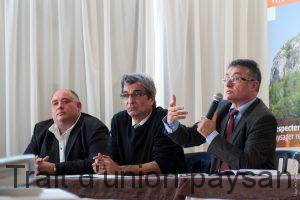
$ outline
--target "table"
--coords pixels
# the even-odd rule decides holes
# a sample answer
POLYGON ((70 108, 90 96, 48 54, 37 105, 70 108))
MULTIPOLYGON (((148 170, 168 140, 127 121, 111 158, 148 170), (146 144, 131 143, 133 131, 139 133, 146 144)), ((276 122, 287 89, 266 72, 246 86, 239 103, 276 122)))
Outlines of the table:
POLYGON ((300 175, 294 175, 278 174, 276 175, 266 174, 258 176, 242 175, 221 175, 193 174, 187 174, 185 175, 176 175, 160 176, 156 175, 136 176, 89 175, 87 176, 50 176, 34 181, 32 185, 34 186, 50 188, 60 188, 75 194, 80 197, 106 199, 185 199, 186 196, 202 198, 259 199, 300 199, 300 194, 296 191, 300 189, 300 175))
POLYGON ((0 200, 5 199, 5 200, 9 199, 32 200, 32 199, 39 200, 70 200, 79 199, 77 196, 68 192, 55 188, 46 189, 42 188, 23 188, 5 189, 1 188, 3 189, 0 189, 0 200))

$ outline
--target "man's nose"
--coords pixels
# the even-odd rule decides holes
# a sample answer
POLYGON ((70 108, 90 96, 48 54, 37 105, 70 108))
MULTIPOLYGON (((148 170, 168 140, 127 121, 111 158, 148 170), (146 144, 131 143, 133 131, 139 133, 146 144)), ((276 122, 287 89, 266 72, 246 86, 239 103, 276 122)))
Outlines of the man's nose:
POLYGON ((231 80, 229 79, 225 84, 226 87, 231 87, 233 84, 231 80))
POLYGON ((133 103, 135 100, 136 99, 131 96, 133 95, 129 95, 128 100, 129 103, 133 103))
POLYGON ((58 108, 63 108, 64 104, 62 101, 58 101, 58 108))

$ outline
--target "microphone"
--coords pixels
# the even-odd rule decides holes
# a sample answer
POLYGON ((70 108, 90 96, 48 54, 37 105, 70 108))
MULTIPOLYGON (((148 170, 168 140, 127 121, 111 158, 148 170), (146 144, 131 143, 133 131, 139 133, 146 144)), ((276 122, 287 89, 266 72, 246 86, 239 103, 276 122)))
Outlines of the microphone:
POLYGON ((213 102, 212 102, 208 111, 206 115, 207 118, 211 120, 212 119, 215 112, 218 106, 220 101, 222 101, 223 97, 224 96, 220 93, 215 93, 213 97, 213 102))

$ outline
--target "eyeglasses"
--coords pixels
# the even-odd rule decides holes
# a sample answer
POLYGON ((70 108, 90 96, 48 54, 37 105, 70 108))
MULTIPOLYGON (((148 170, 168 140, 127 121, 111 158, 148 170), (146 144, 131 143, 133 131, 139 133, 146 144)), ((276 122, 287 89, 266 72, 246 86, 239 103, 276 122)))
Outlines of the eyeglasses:
POLYGON ((59 104, 59 102, 64 105, 69 103, 73 102, 73 100, 65 98, 64 98, 60 100, 52 100, 51 103, 54 107, 55 106, 59 104))
POLYGON ((137 91, 136 91, 130 94, 128 93, 121 93, 120 96, 121 98, 126 100, 127 99, 131 96, 131 98, 139 98, 147 94, 145 92, 137 91))
POLYGON ((224 82, 222 83, 227 83, 229 81, 233 83, 240 83, 242 81, 256 81, 253 79, 247 79, 239 76, 236 76, 232 77, 225 77, 222 81, 224 82))

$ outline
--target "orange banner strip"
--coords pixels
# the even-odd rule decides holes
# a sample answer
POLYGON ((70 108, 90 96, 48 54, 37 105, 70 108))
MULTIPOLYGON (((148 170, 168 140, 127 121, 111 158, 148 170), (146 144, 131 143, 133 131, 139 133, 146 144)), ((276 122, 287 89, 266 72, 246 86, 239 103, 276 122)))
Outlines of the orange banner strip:
POLYGON ((268 8, 271 7, 279 6, 291 3, 300 2, 300 0, 268 0, 267 5, 268 8))

